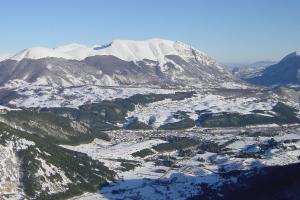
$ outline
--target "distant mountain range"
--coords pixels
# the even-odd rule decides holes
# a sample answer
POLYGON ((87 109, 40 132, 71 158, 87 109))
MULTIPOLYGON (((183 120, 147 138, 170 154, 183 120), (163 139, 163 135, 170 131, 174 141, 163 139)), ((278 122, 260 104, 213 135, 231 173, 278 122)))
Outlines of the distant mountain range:
POLYGON ((261 74, 263 70, 271 65, 276 64, 276 62, 274 61, 256 61, 258 62, 244 64, 236 63, 225 63, 224 66, 226 68, 232 72, 235 75, 242 79, 247 79, 261 75, 261 74))
POLYGON ((294 52, 284 57, 281 61, 277 63, 267 67, 263 70, 261 72, 259 75, 251 77, 245 77, 244 79, 250 83, 260 85, 266 86, 285 85, 299 85, 300 83, 300 53, 298 52, 294 52))

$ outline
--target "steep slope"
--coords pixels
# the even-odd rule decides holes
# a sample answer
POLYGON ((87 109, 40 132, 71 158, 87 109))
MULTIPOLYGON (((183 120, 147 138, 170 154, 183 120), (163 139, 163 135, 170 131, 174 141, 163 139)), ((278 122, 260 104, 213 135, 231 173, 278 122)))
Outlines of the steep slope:
POLYGON ((198 50, 183 43, 166 40, 156 39, 141 41, 115 40, 108 45, 87 47, 83 45, 73 44, 59 47, 54 49, 42 48, 33 48, 24 50, 14 55, 8 60, 0 62, 0 84, 4 85, 7 83, 21 80, 34 85, 46 85, 54 87, 61 87, 80 86, 89 84, 93 85, 108 86, 122 85, 167 86, 179 87, 184 86, 207 87, 213 87, 240 83, 235 77, 218 65, 215 61, 205 54, 198 50))
POLYGON ((41 139, 38 135, 19 130, 1 122, 0 125, 0 152, 2 153, 0 167, 0 172, 1 176, 0 181, 0 193, 1 199, 64 199, 68 197, 80 194, 87 191, 96 192, 99 187, 114 178, 114 172, 110 170, 101 163, 90 158, 85 154, 67 150, 45 139, 41 139))
POLYGON ((77 85, 92 84, 96 81, 101 81, 101 73, 97 73, 95 68, 84 63, 79 61, 72 60, 68 60, 61 58, 44 58, 35 60, 31 59, 23 59, 19 62, 14 60, 7 60, 0 63, 0 68, 1 72, 0 79, 0 83, 4 84, 10 81, 21 80, 31 84, 34 84, 42 86, 65 87, 77 85))
POLYGON ((246 79, 245 80, 251 83, 261 85, 270 86, 275 85, 279 85, 296 84, 296 85, 300 84, 300 53, 298 52, 293 52, 285 57, 278 63, 274 65, 272 65, 263 70, 262 75, 257 77, 246 79))

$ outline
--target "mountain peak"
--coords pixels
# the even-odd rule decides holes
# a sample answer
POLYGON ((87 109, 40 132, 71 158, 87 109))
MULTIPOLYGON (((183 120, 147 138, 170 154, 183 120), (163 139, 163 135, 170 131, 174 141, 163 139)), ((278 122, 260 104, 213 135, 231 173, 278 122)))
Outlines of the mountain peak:
POLYGON ((178 55, 178 52, 176 50, 174 45, 175 43, 174 41, 158 39, 152 39, 148 40, 141 41, 129 40, 113 40, 111 44, 106 46, 106 48, 103 48, 97 52, 92 52, 96 55, 100 53, 100 54, 113 55, 123 60, 129 61, 133 61, 147 59, 157 61, 162 61, 166 55, 178 55))
POLYGON ((284 57, 281 61, 282 61, 292 58, 300 56, 300 51, 295 51, 291 53, 284 57))
POLYGON ((144 40, 141 41, 137 40, 119 40, 121 39, 113 40, 109 45, 100 45, 88 46, 75 43, 61 46, 54 48, 36 47, 23 50, 14 55, 10 56, 9 59, 13 60, 20 61, 24 59, 33 59, 33 60, 45 58, 61 58, 69 60, 83 60, 89 57, 95 56, 108 55, 116 57, 124 61, 140 61, 145 59, 154 61, 158 62, 162 65, 168 62, 167 56, 173 55, 186 58, 187 59, 195 59, 201 63, 205 65, 213 65, 217 63, 206 54, 193 47, 190 45, 177 41, 173 41, 164 39, 156 38, 152 39, 144 40))
POLYGON ((159 38, 149 38, 151 39, 142 40, 138 40, 122 39, 115 39, 111 42, 113 43, 116 42, 126 43, 130 42, 131 43, 147 43, 162 42, 173 42, 175 41, 159 38))
POLYGON ((233 82, 237 81, 231 74, 222 68, 210 57, 190 45, 181 42, 156 38, 142 41, 128 40, 115 40, 107 45, 90 46, 77 44, 72 44, 61 46, 54 48, 36 47, 23 50, 9 58, 18 62, 3 63, 3 67, 8 73, 12 68, 14 73, 4 74, 0 74, 0 80, 4 84, 10 81, 20 80, 37 85, 50 85, 54 87, 63 87, 76 86, 88 84, 102 85, 109 86, 114 85, 149 84, 162 86, 167 85, 171 86, 178 85, 178 87, 198 84, 199 85, 221 85, 220 80, 233 82), (19 62, 26 59, 26 62, 19 62), (39 61, 41 59, 45 60, 39 61))
POLYGON ((64 52, 59 52, 54 49, 47 48, 43 47, 35 47, 31 48, 25 49, 20 52, 16 54, 9 58, 12 60, 20 61, 24 59, 39 59, 49 57, 63 58, 67 59, 71 59, 71 56, 68 55, 63 53, 64 52))
POLYGON ((300 56, 300 51, 296 51, 292 52, 291 54, 287 55, 291 57, 300 56))

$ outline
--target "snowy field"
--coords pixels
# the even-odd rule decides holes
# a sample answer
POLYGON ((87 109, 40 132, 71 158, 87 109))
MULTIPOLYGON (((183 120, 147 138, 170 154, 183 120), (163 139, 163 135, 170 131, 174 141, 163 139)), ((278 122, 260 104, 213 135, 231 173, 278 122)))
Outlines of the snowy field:
POLYGON ((174 93, 181 90, 163 89, 154 88, 128 87, 104 87, 93 85, 89 85, 74 87, 68 87, 64 88, 45 86, 35 85, 29 84, 23 81, 15 81, 0 88, 1 89, 11 90, 16 92, 21 96, 10 101, 9 104, 18 107, 70 107, 77 108, 82 105, 88 103, 92 103, 101 101, 106 100, 112 100, 118 98, 127 98, 136 94, 165 94, 174 93))
POLYGON ((179 101, 173 101, 169 99, 149 104, 146 106, 136 106, 136 109, 132 112, 128 112, 128 117, 137 117, 139 121, 143 122, 147 124, 150 120, 154 121, 153 125, 156 127, 169 123, 179 121, 172 116, 178 111, 182 111, 187 112, 190 118, 194 120, 198 120, 198 114, 195 112, 204 110, 209 111, 213 113, 226 112, 232 113, 249 114, 255 110, 259 110, 270 111, 277 101, 276 99, 259 100, 259 99, 254 97, 250 98, 246 97, 236 97, 229 98, 225 96, 216 95, 212 94, 197 94, 196 96, 179 101))

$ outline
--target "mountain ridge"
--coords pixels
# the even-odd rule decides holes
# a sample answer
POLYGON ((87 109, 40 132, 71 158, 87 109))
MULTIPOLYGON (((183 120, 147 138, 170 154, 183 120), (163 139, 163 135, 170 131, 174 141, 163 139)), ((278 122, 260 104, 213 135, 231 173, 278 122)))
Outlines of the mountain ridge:
POLYGON ((201 51, 181 42, 168 40, 155 39, 141 41, 127 40, 115 40, 108 45, 101 45, 87 46, 76 44, 65 45, 52 49, 42 47, 38 47, 26 49, 17 53, 8 59, 0 62, 0 69, 3 73, 0 76, 0 82, 3 86, 10 81, 20 80, 37 85, 46 85, 64 87, 84 85, 88 84, 106 86, 124 85, 171 86, 186 87, 184 86, 203 87, 210 87, 227 83, 232 82, 240 84, 240 81, 223 68, 213 59, 201 51))
POLYGON ((285 85, 294 84, 299 85, 300 83, 300 53, 296 51, 289 54, 282 59, 277 63, 266 68, 262 71, 260 76, 250 78, 245 80, 249 82, 249 83, 266 86, 285 85))
POLYGON ((13 54, 9 53, 0 53, 0 62, 10 58, 13 54))
POLYGON ((141 40, 143 41, 135 40, 114 40, 110 43, 105 45, 98 45, 88 46, 74 43, 60 46, 55 48, 37 47, 28 48, 14 54, 7 59, 19 61, 23 59, 38 59, 51 57, 60 58, 79 60, 83 60, 88 57, 99 55, 110 55, 115 56, 123 60, 128 61, 140 60, 144 59, 157 60, 162 56, 169 55, 178 55, 177 48, 179 48, 175 46, 183 46, 187 49, 191 49, 196 50, 198 54, 202 54, 204 56, 208 56, 208 55, 190 46, 178 41, 174 41, 162 39, 154 38, 155 39, 141 40))

